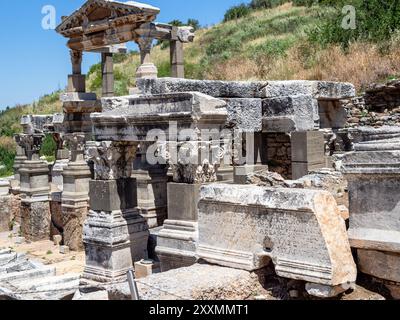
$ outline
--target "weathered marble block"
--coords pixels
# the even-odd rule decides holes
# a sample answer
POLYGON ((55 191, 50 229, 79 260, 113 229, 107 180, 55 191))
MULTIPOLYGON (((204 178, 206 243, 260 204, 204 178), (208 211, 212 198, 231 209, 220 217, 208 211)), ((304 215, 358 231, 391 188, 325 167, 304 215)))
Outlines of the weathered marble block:
POLYGON ((291 96, 282 96, 265 99, 263 101, 263 131, 272 133, 279 132, 285 133, 299 131, 310 131, 315 129, 315 120, 319 118, 318 113, 317 101, 310 95, 295 95, 291 96))
POLYGON ((356 91, 354 85, 350 83, 321 81, 289 80, 291 81, 268 81, 268 84, 263 88, 262 95, 263 98, 267 98, 283 96, 302 95, 310 95, 314 98, 320 100, 337 100, 356 96, 356 91))
POLYGON ((163 138, 167 141, 173 139, 170 126, 171 122, 176 122, 178 131, 185 129, 222 129, 227 117, 226 104, 224 101, 196 92, 189 93, 177 93, 148 96, 130 96, 114 98, 102 98, 103 113, 93 113, 91 117, 93 125, 93 133, 96 140, 101 141, 155 141, 157 137, 147 137, 149 130, 163 130, 165 134, 163 138))
POLYGON ((84 273, 84 278, 100 282, 111 282, 126 279, 126 275, 128 270, 133 267, 134 262, 147 258, 147 247, 149 235, 148 227, 144 219, 135 207, 137 202, 136 199, 135 191, 132 187, 135 183, 133 179, 120 179, 116 180, 91 180, 90 183, 90 210, 84 225, 83 234, 83 240, 85 245, 86 261, 84 273))
POLYGON ((168 220, 164 221, 163 229, 158 233, 157 242, 156 253, 161 263, 161 268, 162 272, 177 268, 189 266, 197 262, 196 250, 198 241, 198 212, 197 205, 199 198, 199 191, 201 186, 197 184, 168 183, 168 220))
POLYGON ((361 141, 355 144, 355 151, 344 155, 342 170, 349 184, 350 216, 350 222, 349 237, 352 247, 357 248, 358 253, 360 270, 375 277, 400 283, 400 149, 399 127, 374 129, 370 128, 359 129, 357 140, 361 141))
POLYGON ((228 118, 227 122, 231 125, 236 129, 242 132, 262 132, 262 100, 254 98, 226 98, 224 99, 227 103, 228 118))
POLYGON ((189 92, 196 91, 213 97, 236 98, 261 98, 262 94, 262 89, 269 83, 265 82, 256 82, 234 81, 202 80, 198 80, 175 78, 160 78, 156 79, 138 79, 137 84, 138 88, 142 91, 143 94, 162 94, 178 92, 189 92))
POLYGON ((268 265, 271 258, 278 276, 309 282, 311 288, 319 284, 333 295, 345 290, 356 281, 357 271, 351 252, 344 221, 341 217, 335 199, 327 192, 321 191, 290 189, 272 189, 250 186, 243 186, 219 184, 212 184, 201 189, 199 207, 199 244, 197 252, 199 258, 214 264, 247 270, 256 270, 268 265))
POLYGON ((317 131, 309 131, 307 132, 293 132, 291 135, 291 149, 292 171, 292 178, 294 181, 303 177, 313 170, 317 170, 325 167, 326 163, 324 133, 317 131))

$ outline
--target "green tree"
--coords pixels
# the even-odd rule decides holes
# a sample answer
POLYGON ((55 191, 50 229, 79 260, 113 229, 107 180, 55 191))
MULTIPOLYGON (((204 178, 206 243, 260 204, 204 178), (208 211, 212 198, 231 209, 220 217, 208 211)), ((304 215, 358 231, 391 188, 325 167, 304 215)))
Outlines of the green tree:
POLYGON ((227 11, 224 16, 224 22, 230 21, 231 20, 235 20, 246 16, 250 14, 251 10, 251 8, 247 5, 243 3, 242 4, 235 6, 234 6, 227 10, 227 11))

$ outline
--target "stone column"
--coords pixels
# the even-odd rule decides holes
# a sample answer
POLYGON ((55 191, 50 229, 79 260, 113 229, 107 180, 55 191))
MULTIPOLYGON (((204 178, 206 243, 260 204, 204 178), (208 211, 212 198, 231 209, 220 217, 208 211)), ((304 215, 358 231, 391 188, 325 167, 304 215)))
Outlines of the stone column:
POLYGON ((307 131, 305 132, 293 132, 291 135, 291 150, 292 172, 292 179, 296 180, 308 175, 310 171, 321 169, 326 167, 325 148, 325 141, 323 132, 319 131, 307 131))
POLYGON ((83 278, 99 282, 108 282, 126 281, 126 274, 136 261, 147 258, 147 247, 149 235, 147 224, 136 208, 137 204, 135 190, 135 181, 131 178, 133 162, 136 154, 137 144, 131 143, 105 142, 98 142, 95 147, 91 147, 88 152, 94 164, 95 179, 90 181, 90 210, 84 226, 84 241, 86 257, 86 263, 83 278))
POLYGON ((391 290, 394 297, 398 299, 400 290, 400 160, 400 127, 388 127, 379 129, 367 128, 359 128, 360 138, 354 145, 355 151, 348 153, 344 156, 342 170, 348 182, 349 195, 350 227, 348 233, 351 246, 357 249, 359 271, 379 279, 391 290))
MULTIPOLYGON (((13 168, 14 172, 14 178, 11 182, 11 192, 15 195, 19 194, 20 190, 20 174, 19 170, 24 161, 28 160, 27 159, 26 153, 24 148, 18 145, 17 144, 16 151, 16 156, 14 162, 13 168)), ((19 139, 16 135, 15 139, 16 141, 19 139)))
POLYGON ((137 70, 136 74, 136 78, 157 78, 158 71, 157 70, 156 66, 151 62, 150 58, 150 54, 152 46, 153 38, 144 36, 138 38, 137 43, 139 47, 140 51, 141 60, 141 64, 137 70))
POLYGON ((170 52, 171 68, 171 76, 175 78, 184 78, 184 58, 183 43, 179 40, 178 35, 178 27, 174 26, 173 25, 171 32, 170 52))
POLYGON ((146 155, 148 148, 152 143, 141 142, 133 166, 132 178, 136 179, 137 191, 137 206, 141 214, 145 219, 150 229, 151 228, 155 228, 163 225, 164 220, 167 218, 167 173, 168 169, 166 165, 161 164, 155 165, 151 165, 147 162, 146 155))
POLYGON ((68 76, 68 83, 67 92, 85 92, 86 90, 86 85, 85 83, 86 79, 85 75, 82 75, 81 73, 82 55, 83 57, 82 51, 78 51, 72 50, 70 52, 71 57, 72 69, 72 74, 68 76))
POLYGON ((10 231, 10 222, 11 222, 13 218, 12 209, 12 196, 11 196, 9 191, 10 187, 10 185, 9 181, 5 180, 0 180, 0 232, 6 232, 10 231))
POLYGON ((157 242, 156 253, 161 263, 161 268, 162 272, 192 265, 197 262, 198 224, 198 210, 197 205, 199 198, 200 189, 203 184, 217 181, 217 172, 219 159, 215 161, 209 160, 201 154, 203 150, 210 149, 209 142, 179 142, 178 144, 169 142, 168 151, 168 155, 177 154, 176 159, 169 158, 169 162, 173 173, 173 178, 174 182, 168 183, 168 219, 164 223, 163 229, 159 233, 157 237, 157 242))
POLYGON ((83 224, 86 218, 88 210, 89 190, 89 181, 91 177, 91 172, 89 167, 84 158, 85 142, 85 134, 69 134, 64 137, 71 153, 71 159, 68 163, 67 167, 63 169, 63 180, 62 207, 62 214, 63 232, 64 244, 68 246, 71 250, 77 251, 83 249, 83 242, 82 238, 83 228, 83 224))
POLYGON ((110 97, 114 96, 114 83, 113 62, 113 53, 101 53, 102 61, 102 96, 105 97, 110 97))
POLYGON ((21 179, 21 186, 20 190, 21 200, 21 230, 23 235, 27 240, 34 241, 44 240, 50 238, 50 232, 51 218, 49 204, 49 194, 50 190, 49 181, 49 168, 47 162, 40 160, 39 153, 44 135, 42 134, 21 134, 19 137, 19 144, 26 150, 28 159, 24 161, 19 170, 21 179))

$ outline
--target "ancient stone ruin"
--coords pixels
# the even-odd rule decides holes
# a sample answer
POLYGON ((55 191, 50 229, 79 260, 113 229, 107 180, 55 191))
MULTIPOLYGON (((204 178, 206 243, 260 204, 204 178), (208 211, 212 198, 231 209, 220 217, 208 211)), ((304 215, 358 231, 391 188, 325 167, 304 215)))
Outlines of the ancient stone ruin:
POLYGON ((342 298, 360 290, 359 279, 367 277, 386 286, 393 298, 400 298, 400 210, 399 206, 400 168, 400 128, 395 120, 387 125, 359 126, 365 119, 356 122, 353 104, 395 110, 398 85, 394 83, 368 91, 365 97, 357 97, 353 84, 321 81, 263 81, 243 82, 184 79, 183 44, 194 40, 192 29, 154 22, 160 9, 134 2, 89 0, 57 27, 57 32, 68 39, 67 45, 71 52, 72 74, 68 76, 68 88, 61 98, 64 113, 45 116, 32 115, 21 118, 22 133, 14 137, 18 145, 13 178, 0 181, 0 232, 9 232, 15 244, 53 241, 62 254, 85 251, 84 267, 79 274, 58 275, 53 267, 39 264, 25 255, 6 248, 0 250, 0 299, 131 299, 127 277, 128 270, 135 269, 140 299, 249 299, 255 294, 261 300, 275 299, 273 292, 279 290, 279 298, 342 298), (128 96, 114 97, 113 53, 122 52, 127 41, 135 41, 140 48, 141 64, 136 73, 136 85, 128 96), (103 82, 102 98, 86 91, 85 76, 81 72, 82 55, 86 52, 101 53, 103 82), (154 39, 171 41, 172 78, 158 78, 150 53, 154 39), (50 164, 39 156, 45 134, 51 134, 57 145, 56 161, 50 164), (279 279, 279 289, 268 290, 271 279, 279 279))

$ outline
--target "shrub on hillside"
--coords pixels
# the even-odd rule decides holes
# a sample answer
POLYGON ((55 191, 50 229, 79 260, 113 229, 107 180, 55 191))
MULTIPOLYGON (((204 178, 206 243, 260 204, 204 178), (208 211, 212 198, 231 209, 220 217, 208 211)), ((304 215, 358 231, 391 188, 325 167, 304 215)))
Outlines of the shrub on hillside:
POLYGON ((320 0, 321 4, 332 6, 334 12, 321 21, 322 22, 309 32, 309 37, 311 41, 324 46, 331 44, 339 44, 346 49, 353 41, 368 41, 377 42, 389 40, 392 34, 399 30, 400 26, 400 0, 387 1, 375 0, 364 1, 362 0, 340 0, 336 1, 326 0, 320 0), (348 5, 354 6, 356 15, 356 29, 346 29, 342 27, 342 23, 345 18, 347 13, 343 12, 343 8, 348 5))
POLYGON ((16 152, 15 151, 16 145, 13 139, 14 138, 2 136, 0 138, 0 165, 4 165, 5 168, 1 169, 0 170, 0 177, 8 176, 12 175, 13 171, 13 166, 16 152))
POLYGON ((225 22, 238 19, 246 16, 250 14, 251 12, 251 8, 247 5, 243 3, 242 4, 235 6, 234 6, 227 10, 227 11, 224 16, 224 20, 223 21, 225 22))

